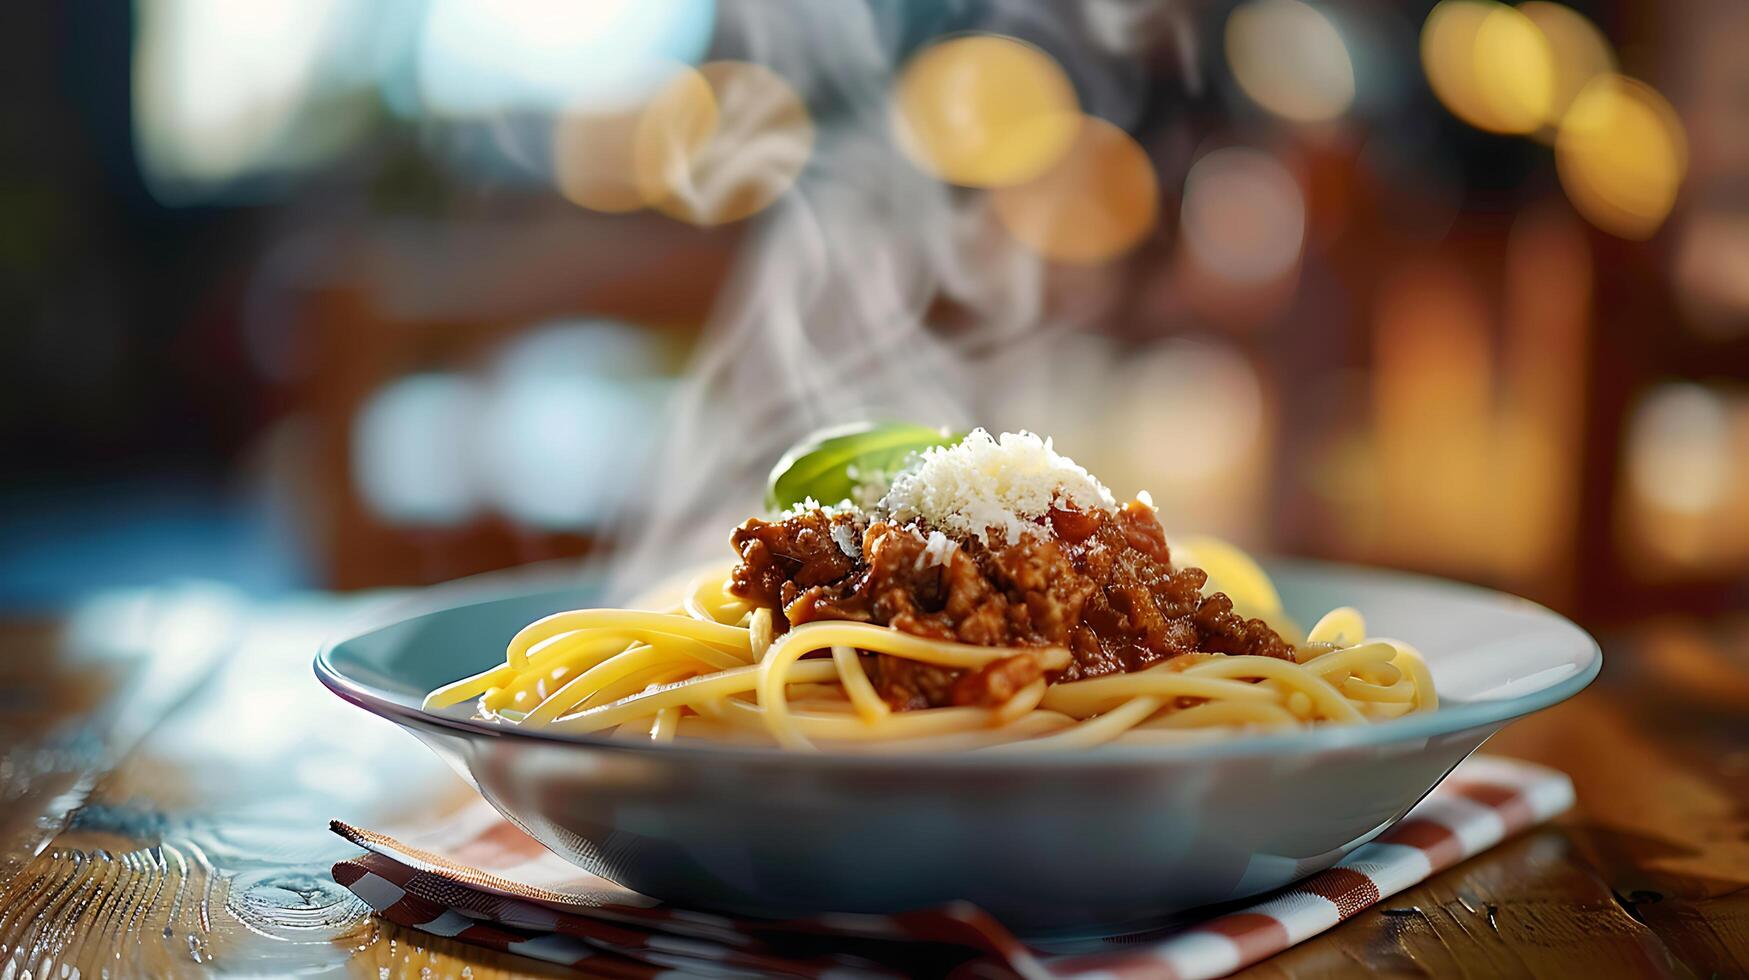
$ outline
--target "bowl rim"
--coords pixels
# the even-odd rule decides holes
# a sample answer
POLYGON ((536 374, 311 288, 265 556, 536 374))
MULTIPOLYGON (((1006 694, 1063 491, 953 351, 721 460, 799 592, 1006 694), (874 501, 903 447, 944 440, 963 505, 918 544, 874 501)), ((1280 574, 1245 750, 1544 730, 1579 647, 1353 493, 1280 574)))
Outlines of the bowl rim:
MULTIPOLYGON (((1509 698, 1442 704, 1437 710, 1366 725, 1330 725, 1299 731, 1237 735, 1216 740, 1175 744, 1117 744, 1072 751, 1028 753, 979 752, 901 753, 798 752, 773 746, 696 742, 638 742, 591 735, 509 727, 487 721, 432 712, 407 704, 369 683, 347 675, 334 661, 334 653, 346 643, 427 615, 530 595, 547 589, 534 589, 526 575, 511 579, 517 586, 481 594, 489 574, 427 588, 369 617, 369 629, 342 629, 321 644, 312 664, 318 680, 340 698, 406 728, 435 728, 475 736, 561 745, 606 752, 695 761, 732 760, 790 765, 948 771, 1156 765, 1231 758, 1304 756, 1355 748, 1383 747, 1454 734, 1508 722, 1567 700, 1587 687, 1602 671, 1603 653, 1595 637, 1566 617, 1530 600, 1494 589, 1427 575, 1341 563, 1274 558, 1263 563, 1272 571, 1325 572, 1452 592, 1533 611, 1570 630, 1589 656, 1577 671, 1545 687, 1509 698), (460 590, 474 597, 470 601, 442 602, 441 597, 460 590), (418 608, 418 613, 395 618, 396 611, 418 608)), ((587 581, 573 575, 562 583, 573 588, 587 581)))

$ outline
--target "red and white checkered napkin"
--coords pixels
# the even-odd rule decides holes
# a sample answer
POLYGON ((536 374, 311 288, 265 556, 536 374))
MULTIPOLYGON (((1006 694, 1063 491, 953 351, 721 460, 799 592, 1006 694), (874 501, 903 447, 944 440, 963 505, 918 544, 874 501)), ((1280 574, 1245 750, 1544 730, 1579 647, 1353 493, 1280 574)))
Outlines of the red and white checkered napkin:
POLYGON ((1570 779, 1550 769, 1500 757, 1476 756, 1467 760, 1401 822, 1336 865, 1235 911, 1224 912, 1068 956, 1027 947, 981 910, 962 903, 893 916, 834 915, 789 922, 743 920, 667 907, 574 867, 522 833, 482 801, 436 832, 398 838, 333 822, 334 831, 369 852, 333 865, 333 876, 390 921, 429 933, 571 966, 602 976, 647 977, 661 974, 821 976, 959 974, 966 976, 1203 978, 1223 976, 1317 934, 1372 905, 1569 808, 1574 798, 1570 779))

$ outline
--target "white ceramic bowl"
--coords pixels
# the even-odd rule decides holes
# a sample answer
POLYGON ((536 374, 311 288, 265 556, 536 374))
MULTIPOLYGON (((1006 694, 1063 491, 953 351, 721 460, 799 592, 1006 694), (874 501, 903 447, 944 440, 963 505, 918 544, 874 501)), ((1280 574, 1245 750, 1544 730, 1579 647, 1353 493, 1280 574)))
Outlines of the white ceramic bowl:
POLYGON ((547 613, 590 604, 589 589, 475 586, 437 590, 420 608, 332 643, 317 656, 316 673, 338 695, 399 724, 444 757, 513 822, 575 863, 646 894, 686 907, 777 918, 822 912, 890 912, 962 899, 977 903, 1023 935, 1113 933, 1187 908, 1267 891, 1329 865, 1391 825, 1502 724, 1576 694, 1597 675, 1602 655, 1592 638, 1566 619, 1520 598, 1434 579, 1310 563, 1269 564, 1289 613, 1306 623, 1336 605, 1355 605, 1367 616, 1370 633, 1409 640, 1426 655, 1443 703, 1439 711, 1368 726, 1339 726, 1186 745, 1131 745, 1046 756, 950 754, 929 757, 810 754, 697 743, 662 745, 530 732, 419 708, 427 690, 501 660, 506 641, 519 627, 547 613))

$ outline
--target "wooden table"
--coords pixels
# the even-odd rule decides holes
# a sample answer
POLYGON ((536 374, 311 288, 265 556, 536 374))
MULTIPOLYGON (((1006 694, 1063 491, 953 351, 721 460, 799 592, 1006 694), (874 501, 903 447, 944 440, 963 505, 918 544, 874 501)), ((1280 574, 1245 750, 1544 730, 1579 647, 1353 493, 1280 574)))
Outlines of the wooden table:
MULTIPOLYGON (((327 867, 350 850, 325 830, 331 816, 367 823, 457 806, 469 791, 411 738, 329 696, 309 675, 309 653, 340 617, 380 600, 319 598, 258 606, 218 590, 191 588, 107 599, 65 618, 0 624, 0 978, 199 975, 548 976, 556 972, 534 961, 494 954, 384 924, 330 879, 327 867)), ((1722 622, 1650 622, 1607 638, 1605 676, 1580 698, 1509 728, 1489 749, 1557 766, 1574 776, 1580 803, 1556 824, 1515 839, 1242 974, 1260 978, 1340 977, 1360 972, 1443 977, 1749 977, 1749 617, 1722 622)))

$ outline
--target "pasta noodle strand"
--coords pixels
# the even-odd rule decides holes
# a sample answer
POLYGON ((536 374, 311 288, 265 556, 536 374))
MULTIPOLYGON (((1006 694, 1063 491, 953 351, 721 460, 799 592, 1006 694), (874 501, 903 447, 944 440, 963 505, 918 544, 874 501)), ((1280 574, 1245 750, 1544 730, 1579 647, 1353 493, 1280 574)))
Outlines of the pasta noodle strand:
MULTIPOLYGON (((810 750, 825 746, 844 751, 1051 751, 1120 743, 1167 743, 1226 733, 1380 721, 1438 707, 1431 674, 1417 650, 1397 640, 1366 637, 1364 618, 1353 608, 1334 609, 1315 623, 1291 660, 1249 655, 1189 654, 1140 670, 1052 684, 1050 678, 1073 663, 1068 649, 993 647, 937 640, 870 623, 832 620, 808 622, 778 634, 774 610, 747 602, 729 592, 726 573, 695 578, 668 610, 590 609, 559 613, 531 623, 511 638, 503 662, 430 692, 423 707, 436 712, 477 700, 481 715, 504 725, 661 742, 700 738, 810 750), (884 699, 867 669, 872 654, 955 671, 978 671, 1014 657, 1030 657, 1040 673, 997 705, 897 710, 884 699)), ((1237 605, 1280 611, 1271 586, 1268 595, 1233 597, 1237 605)))

